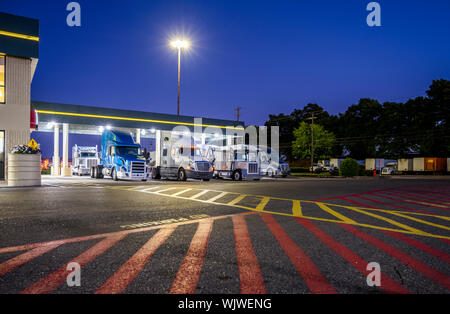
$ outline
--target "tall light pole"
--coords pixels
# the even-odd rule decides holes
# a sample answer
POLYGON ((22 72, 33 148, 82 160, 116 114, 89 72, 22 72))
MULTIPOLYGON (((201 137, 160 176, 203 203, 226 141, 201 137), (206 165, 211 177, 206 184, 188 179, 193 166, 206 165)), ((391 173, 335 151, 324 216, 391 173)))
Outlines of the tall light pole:
POLYGON ((187 49, 189 46, 189 42, 185 40, 182 40, 179 39, 172 41, 171 44, 172 47, 177 49, 178 51, 178 92, 177 111, 177 115, 181 114, 180 113, 180 82, 181 62, 181 50, 182 48, 187 49))
POLYGON ((314 119, 318 118, 314 116, 314 112, 311 112, 312 116, 308 118, 305 119, 310 120, 311 120, 312 124, 311 122, 311 172, 315 171, 314 170, 313 168, 314 162, 313 164, 314 158, 314 119))

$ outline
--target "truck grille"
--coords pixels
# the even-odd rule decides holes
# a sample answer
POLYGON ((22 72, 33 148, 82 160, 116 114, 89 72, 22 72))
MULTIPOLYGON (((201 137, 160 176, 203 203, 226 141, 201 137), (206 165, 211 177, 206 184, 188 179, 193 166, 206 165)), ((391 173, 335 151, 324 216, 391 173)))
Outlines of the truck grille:
POLYGON ((132 162, 131 165, 131 173, 145 173, 145 162, 132 162))
POLYGON ((198 170, 198 171, 203 172, 209 172, 210 166, 209 162, 203 161, 201 162, 196 162, 196 166, 198 170))
POLYGON ((258 164, 256 163, 248 163, 248 173, 258 173, 258 164))
POLYGON ((89 168, 96 166, 97 166, 97 159, 87 159, 86 164, 87 164, 87 168, 91 169, 89 168))

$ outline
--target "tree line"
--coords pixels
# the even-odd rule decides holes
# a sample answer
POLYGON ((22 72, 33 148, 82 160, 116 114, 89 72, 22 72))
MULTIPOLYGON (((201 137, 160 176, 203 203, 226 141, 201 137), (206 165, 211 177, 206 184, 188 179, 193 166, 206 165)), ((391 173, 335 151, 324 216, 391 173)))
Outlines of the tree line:
POLYGON ((307 104, 301 109, 296 109, 288 115, 282 113, 275 115, 269 115, 269 120, 265 122, 265 126, 278 126, 280 131, 280 151, 290 160, 310 158, 311 152, 311 118, 314 113, 314 159, 319 159, 348 156, 356 159, 373 158, 384 158, 393 159, 409 157, 413 155, 433 157, 450 157, 450 81, 443 79, 433 80, 427 91, 425 97, 420 96, 405 102, 387 102, 381 103, 375 99, 361 98, 357 104, 349 106, 345 112, 337 115, 331 115, 318 104, 307 104))

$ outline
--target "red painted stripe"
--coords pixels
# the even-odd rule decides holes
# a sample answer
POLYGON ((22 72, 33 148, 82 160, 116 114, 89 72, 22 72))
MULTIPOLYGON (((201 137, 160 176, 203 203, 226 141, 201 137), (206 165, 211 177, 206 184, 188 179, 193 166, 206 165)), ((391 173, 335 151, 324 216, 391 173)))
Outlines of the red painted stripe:
POLYGON ((0 277, 7 273, 22 265, 35 258, 59 246, 62 243, 52 243, 54 244, 44 246, 40 246, 22 254, 8 260, 1 264, 0 265, 0 277))
POLYGON ((167 239, 173 232, 176 228, 176 226, 172 226, 170 227, 162 228, 154 235, 124 264, 94 293, 99 294, 115 294, 122 293, 135 278, 139 274, 156 251, 167 239))
MULTIPOLYGON (((397 198, 396 200, 401 202, 418 205, 424 207, 430 207, 435 209, 446 210, 450 210, 442 207, 436 206, 414 202, 414 199, 410 198, 409 198, 412 201, 405 201, 405 199, 409 199, 407 197, 404 197, 390 193, 384 192, 376 192, 390 195, 397 198)), ((422 200, 419 201, 423 202, 422 200)))
MULTIPOLYGON (((382 193, 384 193, 395 196, 401 198, 412 200, 416 200, 416 201, 429 203, 430 205, 428 206, 433 206, 430 204, 444 205, 447 205, 444 203, 440 203, 435 201, 431 201, 417 198, 418 197, 413 197, 408 195, 404 193, 396 192, 386 192, 386 191, 382 193)), ((437 208, 441 208, 443 207, 439 207, 437 208)))
MULTIPOLYGON (((35 294, 48 293, 52 291, 61 285, 66 279, 70 272, 66 270, 67 265, 64 265, 54 272, 22 291, 21 294, 35 294)), ((115 236, 106 238, 95 245, 72 260, 71 262, 76 262, 82 267, 88 263, 92 260, 96 258, 108 249, 113 246, 123 238, 126 236, 124 235, 119 235, 115 236)))
MULTIPOLYGON (((398 202, 399 201, 403 203, 413 204, 410 202, 406 202, 397 198, 390 197, 385 195, 378 195, 376 194, 380 192, 378 192, 371 193, 371 194, 377 197, 382 198, 393 200, 398 202)), ((430 212, 425 211, 412 208, 406 207, 404 208, 407 208, 409 210, 426 214, 433 215, 437 215, 437 214, 430 212)))
MULTIPOLYGON (((343 258, 364 275, 367 276, 368 272, 366 269, 368 262, 363 259, 358 255, 352 251, 346 246, 337 241, 322 230, 310 221, 306 219, 302 218, 295 218, 298 222, 312 233, 320 240, 324 243, 331 249, 343 258)), ((381 272, 381 280, 382 284, 379 289, 389 293, 409 293, 409 291, 403 287, 398 283, 385 274, 381 272)))
POLYGON ((212 228, 213 220, 206 220, 199 223, 197 230, 192 240, 188 251, 178 271, 169 293, 174 294, 194 294, 199 278, 207 248, 209 238, 212 228))
POLYGON ((277 240, 284 251, 307 284, 312 293, 321 293, 334 294, 338 292, 334 288, 321 273, 319 269, 315 265, 305 252, 298 246, 295 243, 283 229, 275 220, 272 215, 263 214, 262 217, 266 224, 277 240))
POLYGON ((375 203, 382 205, 399 208, 406 210, 408 210, 423 213, 428 214, 430 213, 426 212, 410 208, 398 205, 388 203, 379 201, 372 199, 361 196, 356 196, 359 198, 375 203))
MULTIPOLYGON (((63 244, 99 239, 114 237, 120 235, 125 235, 159 229, 163 226, 161 224, 157 226, 146 227, 129 230, 92 235, 51 241, 28 244, 10 247, 0 248, 0 254, 5 253, 28 250, 33 249, 40 246, 47 245, 52 245, 56 243, 63 244)), ((244 212, 244 213, 224 215, 220 216, 209 217, 206 219, 215 220, 233 217, 237 215, 250 215, 257 214, 254 212, 244 212)), ((201 218, 199 219, 189 220, 181 222, 170 224, 170 226, 177 226, 196 223, 201 221, 206 218, 201 218)))
POLYGON ((370 235, 365 233, 353 226, 344 224, 338 224, 343 228, 360 238, 367 242, 384 251, 400 261, 407 266, 419 272, 448 289, 450 289, 450 276, 447 275, 436 270, 408 255, 388 244, 370 235))
POLYGON ((392 190, 391 193, 399 194, 408 196, 412 196, 417 197, 421 199, 425 199, 428 200, 433 203, 444 204, 449 201, 441 199, 440 199, 436 197, 429 197, 421 195, 419 195, 416 193, 412 192, 408 192, 402 191, 392 190), (443 202, 445 203, 442 203, 443 202))
POLYGON ((382 232, 411 245, 431 255, 443 260, 448 263, 450 264, 450 255, 444 252, 434 248, 426 244, 415 239, 411 238, 399 233, 390 231, 382 231, 382 232))
POLYGON ((267 293, 258 261, 253 248, 244 216, 233 217, 233 229, 234 233, 236 257, 238 266, 241 291, 242 294, 263 294, 267 293))

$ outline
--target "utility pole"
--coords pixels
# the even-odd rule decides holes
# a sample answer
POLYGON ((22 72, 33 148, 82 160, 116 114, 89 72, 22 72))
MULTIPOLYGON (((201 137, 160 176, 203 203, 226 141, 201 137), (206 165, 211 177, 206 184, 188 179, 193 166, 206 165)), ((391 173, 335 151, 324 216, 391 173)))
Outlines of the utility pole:
POLYGON ((237 121, 239 121, 240 115, 240 109, 241 109, 243 108, 239 106, 235 109, 234 110, 236 111, 237 121))
POLYGON ((314 117, 314 112, 311 113, 312 116, 309 118, 307 118, 307 119, 312 121, 311 126, 311 172, 313 172, 313 168, 314 154, 314 119, 317 117, 314 117))

